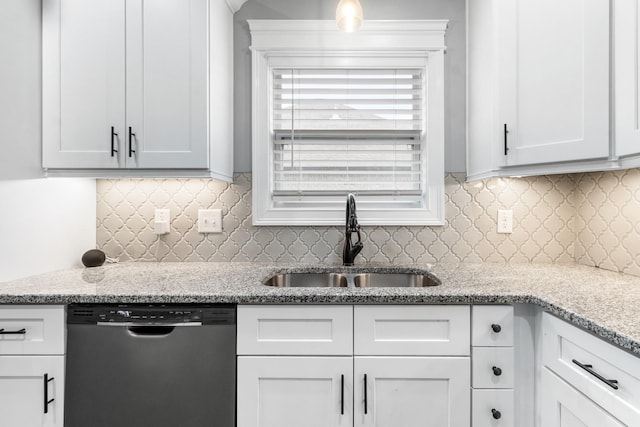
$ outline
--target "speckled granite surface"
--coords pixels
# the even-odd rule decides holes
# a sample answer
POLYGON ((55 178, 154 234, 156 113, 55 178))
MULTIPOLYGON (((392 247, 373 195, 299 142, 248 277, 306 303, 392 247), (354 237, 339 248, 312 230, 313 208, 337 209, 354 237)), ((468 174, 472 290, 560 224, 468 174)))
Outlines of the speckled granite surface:
MULTIPOLYGON (((366 270, 399 271, 413 270, 433 274, 442 282, 441 286, 425 288, 272 288, 261 283, 273 273, 291 271, 344 271, 342 267, 295 264, 255 263, 213 263, 125 263, 90 269, 75 269, 41 275, 0 284, 0 304, 131 303, 173 302, 177 303, 210 302, 282 304, 399 304, 430 303, 434 304, 531 303, 598 335, 640 356, 640 278, 578 265, 510 264, 433 264, 402 266, 365 266, 366 270)), ((353 267, 348 272, 362 271, 362 267, 353 267)))

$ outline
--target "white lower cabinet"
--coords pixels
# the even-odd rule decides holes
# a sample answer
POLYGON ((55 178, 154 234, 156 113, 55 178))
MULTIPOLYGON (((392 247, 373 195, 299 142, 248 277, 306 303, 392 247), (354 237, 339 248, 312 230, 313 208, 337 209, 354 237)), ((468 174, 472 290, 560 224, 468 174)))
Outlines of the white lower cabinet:
POLYGON ((616 427, 635 426, 639 425, 640 419, 633 424, 625 424, 547 369, 544 368, 542 374, 542 387, 544 391, 542 399, 542 426, 547 427, 616 427))
POLYGON ((64 392, 65 311, 63 306, 43 305, 0 305, 0 427, 63 427, 64 392))
POLYGON ((471 427, 471 379, 469 306, 434 306, 424 305, 402 306, 247 306, 238 306, 238 350, 237 427, 471 427))
POLYGON ((244 356, 238 358, 238 427, 323 427, 342 426, 463 427, 468 427, 470 418, 470 363, 467 357, 263 357, 244 356))
POLYGON ((486 389, 474 389, 472 393, 473 395, 473 408, 472 412, 473 416, 473 427, 511 427, 519 425, 514 422, 516 419, 514 412, 514 394, 513 390, 507 389, 502 390, 486 389))
POLYGON ((640 364, 637 357, 618 348, 574 326, 547 313, 543 313, 542 360, 543 364, 542 381, 543 398, 542 413, 544 427, 575 426, 603 427, 614 426, 640 427, 640 364))
POLYGON ((247 356, 238 358, 238 370, 237 427, 327 427, 350 426, 352 422, 353 399, 352 386, 353 357, 257 357, 247 356))
POLYGON ((354 427, 390 426, 417 427, 456 427, 469 426, 470 414, 470 361, 468 357, 355 357, 354 364, 354 427))
POLYGON ((64 394, 63 390, 64 380, 64 356, 0 356, 0 427, 63 427, 64 394))

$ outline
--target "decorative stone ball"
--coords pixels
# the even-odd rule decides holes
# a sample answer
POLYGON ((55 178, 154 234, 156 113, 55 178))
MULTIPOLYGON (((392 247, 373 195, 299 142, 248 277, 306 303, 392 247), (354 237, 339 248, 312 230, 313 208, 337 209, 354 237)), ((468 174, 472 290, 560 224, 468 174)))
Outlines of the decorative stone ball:
POLYGON ((91 249, 84 253, 82 257, 82 262, 84 266, 89 267, 97 267, 103 265, 106 259, 106 255, 103 251, 96 249, 91 249))

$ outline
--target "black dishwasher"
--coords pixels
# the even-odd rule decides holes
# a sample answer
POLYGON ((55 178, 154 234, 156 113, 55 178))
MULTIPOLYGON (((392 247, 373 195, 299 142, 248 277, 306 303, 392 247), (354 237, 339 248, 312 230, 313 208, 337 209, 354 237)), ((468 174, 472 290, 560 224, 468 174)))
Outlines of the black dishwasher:
POLYGON ((236 306, 231 304, 183 305, 158 304, 97 305, 72 304, 68 306, 65 402, 65 427, 235 427, 236 332, 236 306))

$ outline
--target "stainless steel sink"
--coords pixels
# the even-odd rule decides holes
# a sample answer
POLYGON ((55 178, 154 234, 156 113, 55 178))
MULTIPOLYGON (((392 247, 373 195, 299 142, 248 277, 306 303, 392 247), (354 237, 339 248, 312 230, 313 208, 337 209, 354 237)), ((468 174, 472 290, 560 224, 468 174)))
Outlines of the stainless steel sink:
POLYGON ((271 277, 264 282, 265 285, 275 287, 348 287, 348 280, 344 275, 336 273, 284 273, 282 274, 277 274, 271 277))
POLYGON ((272 276, 264 282, 265 285, 275 287, 352 287, 364 288, 387 287, 428 287, 437 286, 441 284, 437 278, 426 274, 416 273, 387 273, 383 272, 369 273, 301 273, 283 273, 272 276))
POLYGON ((360 288, 383 287, 428 287, 441 285, 438 280, 431 276, 415 273, 365 273, 355 275, 353 279, 355 286, 360 288))

